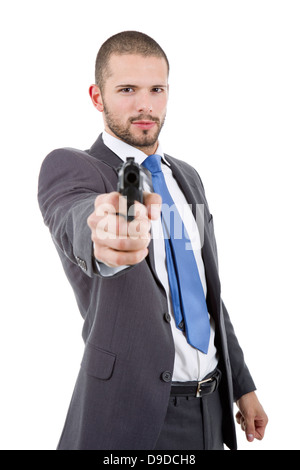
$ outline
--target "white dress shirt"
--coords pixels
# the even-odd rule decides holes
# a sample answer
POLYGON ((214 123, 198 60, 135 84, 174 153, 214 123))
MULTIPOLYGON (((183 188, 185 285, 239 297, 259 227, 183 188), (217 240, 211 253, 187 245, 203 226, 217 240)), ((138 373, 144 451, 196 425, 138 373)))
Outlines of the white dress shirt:
MULTIPOLYGON (((218 362, 217 351, 214 344, 215 330, 214 321, 210 315, 211 332, 208 353, 206 354, 189 345, 183 332, 176 327, 174 318, 166 264, 165 243, 160 219, 152 222, 152 233, 154 252, 155 269, 160 280, 165 289, 167 297, 169 310, 172 313, 171 318, 171 326, 175 347, 175 360, 172 381, 189 381, 202 380, 205 376, 216 368, 218 362)), ((168 189, 177 208, 181 216, 184 217, 184 225, 191 241, 205 296, 207 291, 204 266, 201 253, 201 244, 196 222, 190 209, 184 195, 180 189, 164 156, 160 143, 155 153, 162 157, 162 169, 168 189)), ((145 153, 112 136, 104 131, 103 138, 105 145, 109 148, 125 162, 127 157, 134 157, 136 162, 141 165, 147 157, 145 153)), ((110 276, 126 268, 126 266, 117 268, 111 268, 100 262, 98 268, 103 276, 110 276)), ((152 191, 145 181, 143 190, 147 191, 152 191)))

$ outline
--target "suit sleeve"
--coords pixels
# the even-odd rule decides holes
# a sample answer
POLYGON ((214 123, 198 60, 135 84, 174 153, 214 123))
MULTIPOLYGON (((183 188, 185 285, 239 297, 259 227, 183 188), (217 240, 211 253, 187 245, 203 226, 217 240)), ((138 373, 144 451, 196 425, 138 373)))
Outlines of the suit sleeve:
POLYGON ((244 354, 240 346, 227 310, 222 300, 222 308, 224 321, 227 340, 228 353, 232 375, 233 397, 235 402, 242 396, 248 393, 256 390, 256 387, 248 368, 245 362, 244 358, 244 354))
MULTIPOLYGON (((92 163, 83 152, 72 149, 57 149, 50 153, 45 159, 42 165, 39 177, 38 200, 45 224, 47 225, 60 255, 67 257, 69 261, 78 265, 90 278, 94 275, 102 276, 95 262, 93 255, 93 243, 91 239, 91 231, 87 224, 87 219, 94 209, 95 198, 100 194, 112 191, 111 187, 97 166, 92 163)), ((121 275, 120 271, 116 275, 121 275)))

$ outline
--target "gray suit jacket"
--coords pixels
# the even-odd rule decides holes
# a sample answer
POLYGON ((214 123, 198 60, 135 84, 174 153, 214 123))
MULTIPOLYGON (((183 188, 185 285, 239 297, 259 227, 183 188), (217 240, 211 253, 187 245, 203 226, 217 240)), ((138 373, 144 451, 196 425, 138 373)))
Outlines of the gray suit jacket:
MULTIPOLYGON (((87 151, 65 148, 55 150, 48 155, 41 166, 38 199, 45 223, 49 228, 66 274, 73 288, 80 312, 84 320, 83 335, 85 350, 58 449, 131 449, 153 450, 163 424, 169 399, 174 359, 174 345, 167 313, 167 302, 165 292, 155 272, 152 241, 149 247, 149 256, 139 264, 109 278, 101 277, 93 260, 91 233, 86 221, 94 209, 94 201, 97 194, 115 191, 117 187, 117 169, 121 163, 119 157, 106 147, 100 135, 94 145, 87 151)), ((202 183, 196 171, 186 163, 165 155, 176 179, 196 215, 196 204, 204 204, 204 241, 202 252, 206 272, 208 309, 216 323, 216 344, 220 357, 220 367, 223 374, 220 388, 224 413, 224 442, 231 450, 236 448, 235 425, 233 415, 233 402, 244 394, 254 390, 255 386, 246 365, 226 309, 221 299, 216 245, 212 217, 209 211, 202 183)))

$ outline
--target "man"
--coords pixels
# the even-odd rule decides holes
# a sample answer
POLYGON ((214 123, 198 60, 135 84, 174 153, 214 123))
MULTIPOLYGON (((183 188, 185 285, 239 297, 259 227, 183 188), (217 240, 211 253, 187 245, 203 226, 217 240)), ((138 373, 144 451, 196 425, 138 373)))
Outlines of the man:
POLYGON ((65 148, 51 152, 42 165, 39 182, 39 203, 45 222, 49 227, 67 276, 72 286, 84 321, 83 333, 85 351, 58 449, 154 449, 169 450, 222 449, 224 443, 231 449, 237 448, 232 407, 235 400, 239 408, 237 418, 249 441, 263 438, 267 417, 254 392, 255 386, 246 365, 226 309, 221 299, 216 247, 211 216, 209 212, 202 183, 196 171, 187 164, 164 154, 158 139, 166 114, 169 87, 168 80, 169 65, 165 53, 153 39, 141 33, 131 31, 118 34, 107 40, 100 49, 96 61, 96 84, 89 88, 93 104, 103 115, 105 130, 88 151, 65 148), (135 202, 133 221, 127 221, 124 200, 117 192, 118 169, 127 157, 134 157, 136 162, 145 167, 144 204, 135 202), (185 227, 185 249, 175 238, 164 211, 166 207, 171 208, 185 227), (200 218, 198 208, 205 208, 200 218))

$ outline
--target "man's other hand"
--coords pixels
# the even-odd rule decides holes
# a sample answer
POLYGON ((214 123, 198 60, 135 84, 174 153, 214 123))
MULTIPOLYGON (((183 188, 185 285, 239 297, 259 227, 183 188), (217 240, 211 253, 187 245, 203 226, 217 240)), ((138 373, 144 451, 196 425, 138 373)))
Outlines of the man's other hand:
POLYGON ((268 422, 268 418, 257 397, 255 392, 251 392, 242 396, 236 403, 240 411, 236 415, 237 423, 241 425, 242 430, 245 432, 247 440, 251 442, 255 439, 262 440, 264 436, 266 426, 268 422))

